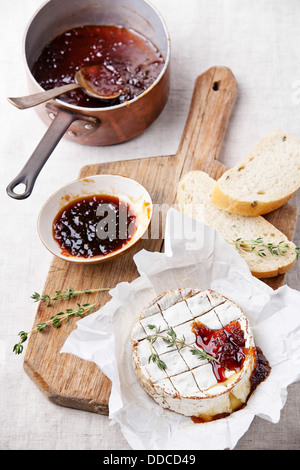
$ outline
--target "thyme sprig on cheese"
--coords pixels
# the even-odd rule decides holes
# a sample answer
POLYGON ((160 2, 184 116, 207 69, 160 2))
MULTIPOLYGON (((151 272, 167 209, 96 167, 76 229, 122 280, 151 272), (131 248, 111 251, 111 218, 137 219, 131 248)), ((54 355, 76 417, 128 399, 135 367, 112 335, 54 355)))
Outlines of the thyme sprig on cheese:
POLYGON ((257 239, 250 240, 246 240, 239 238, 229 244, 234 245, 237 250, 242 251, 249 252, 256 251, 259 257, 265 257, 267 252, 271 253, 273 255, 281 256, 285 256, 289 252, 294 252, 296 256, 296 259, 299 259, 300 253, 300 247, 290 246, 286 241, 282 241, 277 244, 270 243, 266 243, 262 237, 258 237, 257 239))
POLYGON ((156 363, 159 369, 163 370, 167 369, 167 365, 165 363, 155 351, 153 345, 158 338, 162 338, 164 342, 168 343, 168 347, 177 346, 181 349, 181 348, 186 347, 190 348, 190 352, 194 355, 198 356, 201 360, 207 360, 210 362, 214 361, 226 369, 217 359, 209 354, 205 351, 201 349, 195 348, 194 346, 186 344, 184 335, 180 340, 172 327, 164 334, 161 333, 160 328, 153 324, 148 324, 148 329, 156 331, 152 335, 148 335, 146 338, 150 343, 150 351, 151 353, 148 359, 149 364, 151 362, 156 363))

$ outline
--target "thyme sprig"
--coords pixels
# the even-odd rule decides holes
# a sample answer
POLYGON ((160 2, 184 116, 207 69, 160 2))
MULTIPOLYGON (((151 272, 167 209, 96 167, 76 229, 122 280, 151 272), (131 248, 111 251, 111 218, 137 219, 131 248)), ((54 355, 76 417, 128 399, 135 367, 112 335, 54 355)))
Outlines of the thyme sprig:
POLYGON ((230 243, 230 244, 234 245, 237 250, 242 251, 249 252, 256 251, 259 257, 265 257, 267 252, 271 253, 271 255, 284 256, 289 252, 294 252, 296 255, 296 259, 298 260, 300 256, 300 247, 294 247, 289 245, 286 241, 282 241, 277 244, 270 243, 266 243, 262 237, 258 237, 257 239, 249 240, 243 240, 241 237, 230 243))
POLYGON ((59 328, 63 322, 66 323, 68 322, 71 316, 82 317, 93 311, 95 304, 86 303, 82 305, 78 303, 77 305, 78 307, 76 310, 68 308, 65 312, 60 312, 53 316, 47 321, 38 324, 31 330, 27 332, 23 331, 18 332, 18 336, 20 337, 20 341, 14 345, 13 350, 17 355, 23 353, 23 344, 28 338, 28 337, 32 332, 37 331, 42 332, 47 326, 51 324, 55 328, 59 328))
MULTIPOLYGON (((29 335, 33 332, 38 331, 42 332, 45 328, 51 324, 55 328, 59 328, 63 322, 67 323, 72 316, 81 317, 81 318, 93 311, 95 304, 86 303, 82 305, 77 302, 77 309, 68 308, 65 312, 62 311, 51 317, 45 322, 39 323, 31 330, 27 332, 21 330, 18 334, 20 341, 14 345, 13 350, 16 354, 21 354, 23 351, 23 343, 27 340, 29 335)), ((69 287, 65 290, 56 290, 55 295, 51 296, 48 294, 41 294, 34 292, 31 297, 36 302, 44 302, 48 306, 50 306, 52 302, 59 300, 68 300, 82 294, 90 294, 92 293, 111 290, 111 288, 101 288, 77 290, 69 287)))
POLYGON ((177 346, 181 349, 184 347, 190 348, 190 352, 194 355, 198 356, 201 360, 207 360, 210 362, 216 362, 220 365, 226 369, 226 367, 222 366, 218 359, 212 356, 205 351, 199 348, 199 349, 187 344, 184 335, 180 340, 172 327, 167 331, 165 335, 161 333, 160 328, 153 324, 147 324, 148 328, 156 331, 151 335, 149 335, 145 338, 150 342, 150 355, 148 359, 149 364, 151 362, 156 363, 159 369, 164 370, 168 367, 165 363, 155 351, 153 345, 158 338, 162 338, 164 342, 168 343, 168 347, 177 346))
POLYGON ((59 290, 55 291, 55 295, 51 297, 49 294, 42 294, 42 295, 36 292, 33 293, 31 297, 35 302, 42 301, 40 302, 44 302, 49 306, 53 301, 62 300, 68 300, 80 294, 87 294, 104 291, 108 291, 112 289, 110 288, 85 289, 83 290, 76 290, 70 287, 69 287, 65 290, 59 290))

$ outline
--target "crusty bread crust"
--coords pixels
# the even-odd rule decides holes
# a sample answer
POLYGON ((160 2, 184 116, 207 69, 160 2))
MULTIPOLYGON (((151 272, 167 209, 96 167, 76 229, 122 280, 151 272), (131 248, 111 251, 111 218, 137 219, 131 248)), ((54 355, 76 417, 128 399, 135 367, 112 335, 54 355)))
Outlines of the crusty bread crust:
POLYGON ((255 200, 251 202, 247 201, 240 201, 233 198, 228 194, 222 191, 221 187, 217 183, 214 187, 212 194, 211 201, 214 205, 221 209, 225 210, 231 213, 238 214, 251 217, 266 214, 275 210, 281 207, 290 200, 297 191, 295 191, 287 196, 282 198, 275 201, 266 202, 255 200))
POLYGON ((296 261, 296 256, 292 261, 287 264, 276 269, 265 271, 263 273, 260 271, 255 271, 255 269, 252 269, 252 275, 258 278, 265 279, 272 278, 282 274, 286 274, 294 265, 296 261))
POLYGON ((284 205, 297 191, 300 187, 300 142, 292 136, 278 130, 263 138, 246 157, 241 160, 232 168, 226 171, 217 181, 212 191, 211 202, 219 208, 232 213, 248 216, 257 216, 271 212, 284 205))
MULTIPOLYGON (((250 217, 243 215, 233 213, 220 209, 211 203, 211 196, 215 183, 215 181, 202 171, 193 171, 186 173, 178 185, 177 192, 177 198, 179 209, 187 215, 213 228, 230 244, 239 238, 246 240, 253 240, 259 237, 264 238, 265 242, 276 244, 283 241, 289 244, 291 248, 295 248, 294 243, 288 240, 286 236, 276 228, 262 216, 256 216, 250 217)), ((296 254, 291 250, 283 256, 277 255, 273 255, 266 250, 266 257, 259 257, 256 251, 237 251, 248 265, 251 272, 255 277, 262 279, 276 277, 277 275, 286 273, 293 267, 296 261, 296 254)))

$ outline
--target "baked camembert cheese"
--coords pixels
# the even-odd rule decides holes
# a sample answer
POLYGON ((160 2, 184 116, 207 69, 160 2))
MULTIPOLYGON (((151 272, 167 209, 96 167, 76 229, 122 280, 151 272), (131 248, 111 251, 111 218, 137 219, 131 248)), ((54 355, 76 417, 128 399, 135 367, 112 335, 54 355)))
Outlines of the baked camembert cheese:
POLYGON ((239 306, 234 302, 211 290, 177 289, 162 294, 152 301, 143 311, 133 329, 132 336, 133 364, 136 375, 141 385, 150 396, 162 407, 184 415, 196 418, 201 422, 223 417, 242 407, 246 403, 251 391, 251 376, 256 367, 257 352, 248 320, 239 306))

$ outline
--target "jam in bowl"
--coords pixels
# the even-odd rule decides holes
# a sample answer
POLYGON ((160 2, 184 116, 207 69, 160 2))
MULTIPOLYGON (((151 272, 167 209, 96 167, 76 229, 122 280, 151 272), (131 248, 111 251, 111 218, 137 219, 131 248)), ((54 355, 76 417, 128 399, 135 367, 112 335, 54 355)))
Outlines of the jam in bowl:
POLYGON ((152 203, 151 198, 145 188, 132 179, 114 175, 97 175, 79 179, 65 186, 52 195, 42 208, 38 218, 38 233, 43 243, 50 252, 59 257, 68 261, 84 263, 103 262, 122 254, 134 245, 145 233, 149 225, 152 214, 152 203))

